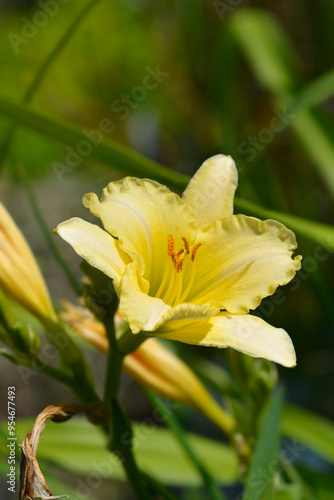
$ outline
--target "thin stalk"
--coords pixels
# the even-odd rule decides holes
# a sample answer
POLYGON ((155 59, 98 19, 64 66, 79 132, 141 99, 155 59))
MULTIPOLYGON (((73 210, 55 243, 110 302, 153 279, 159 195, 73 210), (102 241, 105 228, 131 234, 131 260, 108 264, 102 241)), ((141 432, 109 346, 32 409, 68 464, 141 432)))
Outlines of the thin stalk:
MULTIPOLYGON (((36 93, 50 68, 62 52, 78 29, 85 18, 89 13, 101 0, 93 0, 86 5, 78 14, 60 39, 42 63, 34 78, 25 92, 21 101, 29 104, 36 93)), ((4 162, 14 137, 17 126, 15 123, 10 125, 5 136, 2 146, 0 149, 0 173, 3 167, 4 162)))
POLYGON ((50 53, 43 62, 30 85, 26 91, 23 100, 25 102, 30 102, 33 97, 40 86, 44 78, 54 62, 59 56, 77 31, 81 24, 92 9, 96 7, 101 0, 93 0, 86 5, 84 7, 75 18, 51 52, 50 53))
POLYGON ((108 313, 104 323, 109 343, 108 357, 106 378, 105 385, 105 390, 104 397, 105 403, 108 407, 111 396, 117 398, 119 387, 123 363, 124 356, 119 349, 117 344, 116 337, 114 321, 113 315, 109 314, 108 313))
POLYGON ((137 466, 132 447, 132 431, 131 424, 118 402, 117 398, 122 370, 124 355, 120 350, 117 342, 114 321, 114 314, 115 312, 111 306, 104 319, 104 324, 109 342, 108 359, 105 387, 104 403, 110 412, 109 427, 109 436, 108 449, 120 458, 128 479, 138 500, 149 500, 150 498, 145 486, 141 472, 137 466), (126 436, 126 440, 122 439, 126 436))
POLYGON ((71 388, 72 378, 67 374, 58 369, 53 367, 50 365, 45 365, 44 361, 39 358, 36 358, 35 362, 40 363, 40 365, 44 367, 40 370, 37 371, 44 373, 50 377, 64 384, 70 388, 71 388))
POLYGON ((48 227, 46 222, 39 207, 34 193, 30 183, 29 178, 22 164, 19 169, 19 173, 24 185, 27 192, 28 196, 34 215, 47 242, 49 246, 51 251, 56 259, 63 270, 71 286, 76 294, 79 295, 81 294, 81 287, 65 261, 62 256, 58 248, 55 243, 55 239, 53 234, 48 227))
POLYGON ((132 452, 130 452, 125 455, 123 453, 123 466, 135 494, 139 500, 150 500, 150 496, 148 493, 144 484, 142 475, 136 464, 134 457, 132 452))
POLYGON ((149 390, 145 389, 145 391, 153 406, 159 409, 159 410, 165 418, 166 423, 178 440, 184 451, 198 471, 201 476, 204 483, 211 496, 211 500, 225 500, 225 497, 218 487, 217 483, 200 460, 190 445, 186 437, 184 430, 181 426, 175 415, 171 414, 169 409, 161 398, 149 390))

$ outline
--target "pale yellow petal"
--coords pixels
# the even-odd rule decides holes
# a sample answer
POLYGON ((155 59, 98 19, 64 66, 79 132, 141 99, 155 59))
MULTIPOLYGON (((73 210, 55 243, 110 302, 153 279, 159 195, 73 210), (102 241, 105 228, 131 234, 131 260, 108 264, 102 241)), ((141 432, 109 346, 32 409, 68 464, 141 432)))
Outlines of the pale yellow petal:
POLYGON ((159 336, 191 344, 195 344, 223 348, 230 347, 251 356, 264 358, 288 367, 293 367, 296 363, 296 358, 294 348, 290 338, 286 332, 282 329, 273 327, 260 318, 252 315, 234 315, 222 313, 207 320, 195 323, 189 322, 182 325, 177 321, 174 325, 170 323, 163 326, 159 331, 159 336))
POLYGON ((173 235, 177 249, 183 247, 182 237, 187 237, 191 245, 195 237, 193 220, 189 210, 179 196, 171 192, 168 188, 153 181, 133 178, 128 177, 120 181, 110 183, 103 191, 101 203, 95 194, 89 193, 83 198, 84 205, 90 209, 92 213, 100 218, 105 228, 109 233, 118 238, 120 247, 134 259, 139 264, 138 271, 150 284, 150 293, 154 296, 159 288, 166 266, 170 259, 168 255, 168 235, 173 235))
POLYGON ((93 224, 87 222, 79 218, 73 218, 58 225, 56 231, 63 239, 71 245, 78 255, 84 259, 92 266, 98 269, 109 277, 113 279, 114 286, 117 292, 119 292, 120 281, 125 269, 125 265, 131 260, 125 253, 118 248, 118 242, 108 233, 101 228, 93 224))
POLYGON ((137 267, 137 262, 132 262, 126 266, 121 283, 122 292, 120 298, 119 310, 124 320, 128 322, 132 332, 135 334, 141 331, 150 331, 154 330, 156 325, 164 314, 170 309, 170 306, 164 303, 161 299, 152 297, 143 292, 140 287, 138 282, 137 267))
POLYGON ((219 221, 199 232, 198 240, 203 243, 196 256, 196 276, 194 284, 185 301, 220 307, 234 313, 244 313, 256 308, 264 297, 273 294, 278 286, 289 282, 301 266, 300 261, 301 257, 291 257, 296 246, 295 235, 284 226, 273 220, 261 221, 255 218, 239 215, 235 215, 219 221))
POLYGON ((3 205, 0 202, 0 286, 19 303, 33 313, 39 316, 53 319, 56 317, 46 285, 33 254, 23 235, 3 205))
POLYGON ((164 325, 170 322, 173 324, 177 322, 202 321, 218 314, 220 309, 214 307, 210 307, 205 305, 200 305, 184 303, 174 307, 170 309, 161 317, 159 321, 155 326, 155 330, 159 329, 164 327, 164 325))
POLYGON ((233 200, 238 181, 237 170, 234 162, 230 156, 221 155, 217 155, 206 160, 193 177, 182 196, 182 198, 191 209, 195 216, 198 226, 211 223, 218 219, 232 215, 233 211, 233 200))

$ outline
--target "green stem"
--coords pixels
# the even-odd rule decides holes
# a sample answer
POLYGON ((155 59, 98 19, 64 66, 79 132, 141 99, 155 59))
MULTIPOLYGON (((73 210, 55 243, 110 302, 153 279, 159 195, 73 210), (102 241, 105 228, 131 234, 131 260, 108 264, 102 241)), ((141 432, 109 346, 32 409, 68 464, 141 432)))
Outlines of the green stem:
POLYGON ((219 488, 216 482, 189 444, 184 431, 174 414, 171 414, 170 410, 161 398, 149 390, 145 389, 145 391, 153 406, 159 409, 165 418, 166 423, 170 429, 171 429, 181 445, 186 454, 198 471, 201 476, 206 487, 210 493, 212 500, 225 500, 225 497, 219 488))
POLYGON ((145 487, 143 480, 143 476, 138 468, 136 463, 132 452, 130 452, 122 457, 124 458, 123 462, 123 466, 129 480, 136 495, 139 500, 150 500, 150 497, 145 487))
MULTIPOLYGON (((80 25, 88 14, 101 0, 93 0, 84 7, 70 25, 56 45, 42 63, 34 78, 24 94, 21 102, 29 103, 36 93, 44 79, 44 78, 54 62, 59 56, 76 32, 80 25)), ((0 149, 0 171, 2 170, 6 156, 9 150, 17 128, 17 124, 13 124, 8 129, 1 148, 0 149)))
POLYGON ((124 356, 118 346, 114 323, 114 315, 115 311, 111 306, 104 319, 104 323, 109 343, 107 371, 106 377, 104 402, 106 406, 110 410, 109 431, 109 438, 108 449, 119 457, 135 494, 139 500, 149 500, 149 496, 146 489, 141 473, 136 463, 132 448, 132 431, 131 424, 117 400, 117 396, 119 388, 124 356))
POLYGON ((64 384, 70 388, 71 388, 72 378, 67 374, 55 368, 50 365, 46 365, 44 366, 44 362, 40 358, 36 358, 35 362, 40 363, 40 365, 44 367, 40 370, 37 371, 44 373, 50 377, 64 384))
POLYGON ((129 354, 133 352, 138 349, 138 348, 143 342, 149 338, 148 336, 141 332, 137 334, 133 334, 129 328, 120 334, 117 339, 118 349, 125 355, 129 354))
POLYGON ((108 357, 106 378, 105 385, 105 392, 104 397, 105 403, 108 407, 110 400, 111 396, 117 398, 121 375, 123 363, 124 356, 119 349, 117 344, 116 337, 114 321, 114 314, 107 314, 104 323, 109 343, 108 357))

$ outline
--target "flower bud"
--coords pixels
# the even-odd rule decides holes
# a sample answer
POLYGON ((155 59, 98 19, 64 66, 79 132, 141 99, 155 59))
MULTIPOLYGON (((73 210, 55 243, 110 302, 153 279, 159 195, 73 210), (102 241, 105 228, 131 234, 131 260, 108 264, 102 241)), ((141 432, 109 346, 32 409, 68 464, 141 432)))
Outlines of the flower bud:
MULTIPOLYGON (((196 375, 186 364, 170 351, 156 338, 149 338, 135 351, 124 357, 124 371, 141 384, 153 390, 162 397, 169 398, 194 407, 200 411, 226 432, 232 432, 234 425, 234 421, 212 398, 196 375)), ((95 319, 88 309, 76 307, 66 302, 65 304, 66 312, 61 315, 81 337, 90 342, 106 354, 108 350, 108 342, 105 331, 104 326, 95 319)), ((116 329, 121 327, 124 322, 118 312, 115 317, 116 329)))
POLYGON ((0 202, 0 285, 4 291, 23 307, 39 318, 55 319, 56 317, 49 295, 46 285, 33 255, 25 239, 13 220, 0 202))

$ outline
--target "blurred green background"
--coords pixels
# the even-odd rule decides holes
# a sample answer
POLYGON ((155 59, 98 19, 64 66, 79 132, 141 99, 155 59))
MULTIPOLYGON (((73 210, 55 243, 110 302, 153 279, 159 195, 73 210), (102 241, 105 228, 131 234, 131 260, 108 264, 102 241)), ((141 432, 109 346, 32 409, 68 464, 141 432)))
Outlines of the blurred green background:
MULTIPOLYGON (((126 175, 118 170, 119 162, 111 155, 107 161, 102 161, 96 130, 103 124, 109 129, 104 138, 118 142, 179 173, 192 175, 206 158, 219 153, 230 154, 236 161, 239 172, 238 197, 264 208, 327 224, 333 225, 334 165, 334 102, 333 43, 334 3, 330 1, 293 0, 278 2, 245 0, 209 1, 144 0, 84 1, 67 0, 21 1, 0 1, 0 192, 1 200, 12 214, 34 249, 55 301, 74 297, 35 220, 22 179, 22 165, 28 174, 39 205, 51 231, 61 221, 73 216, 89 217, 81 205, 81 196, 88 191, 99 192, 109 181, 126 175), (23 101, 32 103, 30 109, 86 131, 86 147, 64 132, 56 141, 52 131, 43 123, 24 114, 23 101), (78 19, 86 4, 90 8, 78 19)), ((326 249, 316 238, 305 237, 314 230, 310 229, 296 234, 304 266, 292 282, 262 303, 259 313, 265 320, 288 331, 294 342, 298 363, 295 369, 279 369, 286 391, 287 400, 332 419, 334 415, 334 328, 333 233, 329 233, 326 249)), ((18 401, 20 416, 34 416, 43 405, 65 397, 62 390, 39 375, 29 387, 22 386, 18 401)), ((148 403, 135 384, 125 378, 122 399, 133 417, 141 418, 150 412, 148 403)), ((181 345, 174 346, 183 357, 207 358, 224 367, 224 351, 181 345)), ((190 428, 214 436, 216 431, 194 413, 185 410, 181 416, 190 428)), ((57 240, 58 246, 79 278, 78 259, 72 250, 57 240)), ((1 371, 2 392, 6 391, 8 372, 15 379, 15 369, 4 359, 1 371)), ((328 472, 328 465, 318 460, 317 467, 328 472)), ((235 212, 244 212, 241 202, 235 212)), ((103 366, 96 373, 102 376, 103 366)))

